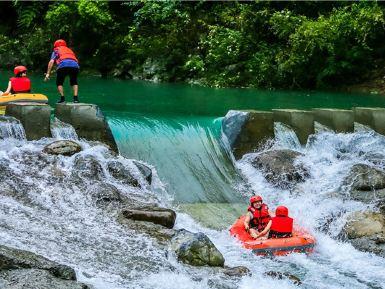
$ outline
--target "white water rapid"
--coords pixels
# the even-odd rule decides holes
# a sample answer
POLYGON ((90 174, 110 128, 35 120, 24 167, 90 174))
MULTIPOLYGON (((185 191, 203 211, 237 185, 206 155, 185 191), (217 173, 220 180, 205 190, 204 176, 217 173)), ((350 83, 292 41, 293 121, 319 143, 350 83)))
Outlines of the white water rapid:
MULTIPOLYGON (((219 137, 197 124, 174 124, 172 129, 162 122, 156 123, 155 129, 149 130, 141 123, 132 127, 115 122, 114 134, 121 129, 121 137, 140 136, 127 141, 137 143, 130 150, 138 150, 143 156, 141 160, 150 163, 146 158, 146 154, 152 158, 161 157, 164 165, 161 169, 152 162, 153 182, 150 187, 132 160, 110 154, 105 147, 79 141, 83 148, 82 152, 71 157, 58 157, 42 154, 43 147, 55 139, 44 139, 32 142, 22 141, 16 143, 7 138, 0 140, 0 178, 2 185, 0 192, 0 243, 31 251, 75 268, 79 280, 92 285, 97 289, 209 289, 304 288, 308 289, 339 288, 385 288, 385 259, 371 254, 358 251, 349 244, 339 241, 337 237, 348 213, 365 208, 364 204, 348 200, 340 189, 341 182, 351 166, 357 163, 366 163, 385 168, 385 138, 373 132, 360 132, 349 134, 339 134, 323 132, 311 137, 306 147, 299 146, 294 142, 281 137, 272 143, 273 148, 287 148, 297 150, 305 155, 299 160, 310 170, 310 177, 294 191, 276 189, 266 182, 261 173, 250 165, 251 154, 233 164, 248 184, 240 184, 240 188, 250 187, 253 192, 260 193, 272 209, 281 203, 287 206, 297 223, 309 230, 318 239, 313 255, 295 254, 271 259, 259 257, 244 249, 228 232, 227 218, 229 213, 223 200, 229 201, 228 206, 247 208, 247 203, 238 204, 231 203, 230 193, 251 195, 250 191, 238 192, 225 177, 232 176, 220 165, 227 153, 218 147, 219 137), (125 226, 118 221, 119 195, 133 205, 156 204, 177 209, 176 228, 205 232, 222 253, 228 266, 244 265, 251 269, 253 275, 241 278, 225 276, 214 268, 195 268, 179 263, 167 246, 143 230, 125 226), (228 186, 221 196, 215 197, 223 203, 212 203, 213 207, 221 206, 217 213, 222 215, 224 228, 211 229, 180 204, 174 203, 175 192, 170 192, 167 183, 184 182, 191 183, 191 170, 201 183, 208 177, 212 181, 207 188, 214 189, 212 178, 222 178, 220 187, 228 186), (119 162, 139 181, 140 187, 131 186, 113 177, 108 170, 109 162, 119 162), (279 280, 263 275, 268 271, 284 272, 298 276, 303 283, 299 287, 286 278, 279 280), (178 160, 172 173, 164 172, 158 178, 156 170, 171 168, 165 156, 178 160), (205 170, 215 168, 224 172, 224 176, 205 170), (145 135, 151 131, 148 136, 152 141, 147 142, 145 135), (194 134, 200 141, 191 141, 194 134), (178 175, 178 171, 186 172, 185 176, 178 175), (135 131, 141 126, 147 130, 135 131), (172 142, 174 147, 164 148, 172 142), (331 215, 336 216, 330 223, 331 215), (146 152, 146 144, 151 150, 146 152)), ((211 193, 202 186, 196 199, 206 201, 201 203, 203 208, 210 205, 211 193)), ((202 219, 211 217, 200 210, 202 219)), ((172 188, 187 188, 182 184, 172 188)), ((240 194, 235 200, 243 199, 240 194)), ((240 179, 234 175, 233 180, 240 179)))

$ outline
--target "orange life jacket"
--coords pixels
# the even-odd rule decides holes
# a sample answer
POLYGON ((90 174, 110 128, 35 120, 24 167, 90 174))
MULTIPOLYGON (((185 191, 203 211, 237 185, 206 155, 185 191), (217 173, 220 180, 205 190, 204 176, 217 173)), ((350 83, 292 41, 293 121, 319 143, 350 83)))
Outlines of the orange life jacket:
POLYGON ((271 218, 269 214, 268 207, 266 204, 262 204, 259 210, 251 206, 249 206, 248 211, 252 213, 253 214, 253 218, 250 222, 250 227, 252 228, 256 228, 259 232, 263 230, 267 225, 271 218))
POLYGON ((31 82, 29 78, 25 77, 12 77, 11 79, 10 77, 11 85, 11 93, 29 93, 31 90, 31 82))
POLYGON ((290 237, 292 236, 293 224, 293 219, 289 217, 283 216, 277 216, 272 218, 272 223, 269 234, 269 238, 285 238, 290 237))
POLYGON ((77 60, 75 53, 69 48, 65 46, 58 46, 60 47, 56 47, 54 50, 58 55, 59 56, 56 60, 56 64, 60 64, 63 60, 67 59, 71 59, 76 61, 77 62, 78 62, 78 58, 77 60))

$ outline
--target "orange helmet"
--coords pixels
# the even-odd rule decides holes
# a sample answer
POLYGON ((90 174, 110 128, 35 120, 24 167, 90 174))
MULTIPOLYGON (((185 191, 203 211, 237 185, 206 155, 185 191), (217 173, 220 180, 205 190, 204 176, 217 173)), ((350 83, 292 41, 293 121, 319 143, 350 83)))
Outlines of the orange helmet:
POLYGON ((16 66, 14 69, 14 75, 17 76, 17 75, 27 71, 27 68, 24 66, 16 66))
POLYGON ((54 48, 61 46, 67 46, 66 41, 62 39, 58 39, 60 40, 56 40, 54 43, 54 48))
POLYGON ((287 217, 288 215, 288 208, 284 206, 278 206, 276 209, 276 216, 282 216, 287 217))
POLYGON ((250 203, 251 205, 256 202, 261 201, 262 203, 262 197, 258 195, 254 196, 253 195, 250 199, 250 203))

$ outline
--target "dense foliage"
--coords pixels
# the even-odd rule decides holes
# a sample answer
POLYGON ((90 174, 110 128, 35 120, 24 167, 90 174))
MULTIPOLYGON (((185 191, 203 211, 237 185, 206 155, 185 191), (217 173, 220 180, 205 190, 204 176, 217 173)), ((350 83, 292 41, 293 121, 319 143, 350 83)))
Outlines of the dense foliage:
POLYGON ((372 2, 190 2, 171 1, 113 2, 79 0, 75 2, 68 1, 44 2, 0 2, 2 17, 0 24, 0 66, 8 68, 16 64, 23 64, 35 70, 44 70, 48 60, 53 41, 58 38, 64 38, 77 53, 83 70, 95 70, 104 76, 109 75, 165 81, 188 81, 214 86, 309 88, 332 87, 364 80, 370 71, 384 64, 385 40, 385 9, 382 3, 372 2))

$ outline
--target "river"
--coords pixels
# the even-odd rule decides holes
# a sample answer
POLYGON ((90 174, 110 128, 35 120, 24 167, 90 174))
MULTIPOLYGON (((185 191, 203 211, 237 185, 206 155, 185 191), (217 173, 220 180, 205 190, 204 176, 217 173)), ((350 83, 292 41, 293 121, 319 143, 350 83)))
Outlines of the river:
MULTIPOLYGON (((178 211, 176 227, 205 232, 222 252, 229 266, 244 265, 250 268, 253 275, 239 280, 221 279, 208 269, 193 269, 175 262, 174 258, 161 256, 145 235, 132 236, 105 216, 98 216, 98 211, 60 199, 50 214, 36 206, 27 211, 17 200, 0 199, 1 224, 0 243, 27 249, 75 267, 81 280, 95 285, 97 289, 124 288, 243 288, 298 288, 287 280, 278 280, 264 276, 263 272, 275 270, 294 274, 302 280, 301 288, 385 288, 385 260, 372 254, 360 252, 336 238, 348 213, 362 209, 366 205, 334 196, 351 165, 366 162, 366 154, 385 150, 385 138, 369 132, 338 134, 326 132, 315 135, 306 146, 300 147, 285 139, 285 132, 274 142, 275 147, 295 149, 304 153, 303 162, 310 168, 311 176, 301 187, 301 192, 296 194, 271 187, 257 170, 252 168, 247 158, 235 162, 221 137, 221 118, 231 109, 313 108, 317 107, 350 108, 354 106, 383 106, 385 98, 381 96, 325 92, 293 91, 264 91, 249 89, 216 89, 180 84, 157 84, 139 81, 105 80, 95 77, 81 77, 79 100, 98 104, 106 115, 122 155, 129 159, 138 159, 151 165, 156 169, 158 183, 155 189, 161 196, 162 202, 178 211), (271 259, 257 257, 241 247, 228 233, 228 227, 245 208, 252 191, 260 193, 271 207, 286 204, 295 220, 318 238, 315 253, 309 256, 297 254, 271 259), (327 230, 323 227, 332 213, 338 216, 327 230), (66 216, 76 213, 67 220, 51 217, 60 213, 62 209, 66 216), (77 220, 84 220, 86 214, 90 214, 89 224, 72 224, 77 220), (151 261, 153 268, 142 267, 141 258, 151 261), (44 235, 44 229, 52 234, 49 238, 44 235), (62 236, 67 233, 71 234, 71 238, 62 236)), ((54 80, 43 84, 42 77, 32 76, 34 91, 47 94, 52 105, 57 101, 54 80)), ((21 144, 19 150, 36 150, 39 144, 21 144)), ((17 151, 4 149, 2 157, 9 160, 17 151)), ((6 86, 6 72, 1 72, 0 81, 6 86)), ((33 199, 47 210, 44 199, 33 199)), ((82 199, 81 192, 67 198, 82 199)), ((99 157, 104 158, 99 151, 91 151, 99 157)), ((1 140, 3 148, 10 143, 1 140)))

